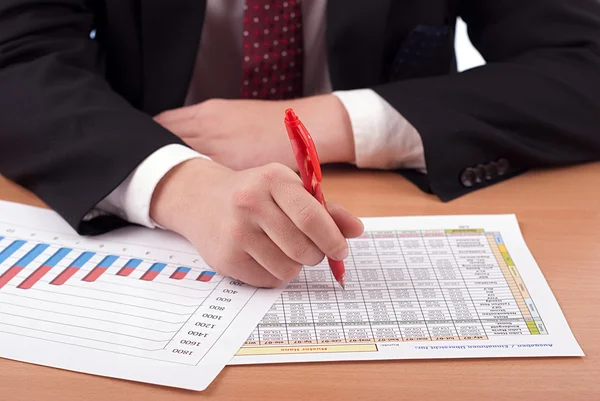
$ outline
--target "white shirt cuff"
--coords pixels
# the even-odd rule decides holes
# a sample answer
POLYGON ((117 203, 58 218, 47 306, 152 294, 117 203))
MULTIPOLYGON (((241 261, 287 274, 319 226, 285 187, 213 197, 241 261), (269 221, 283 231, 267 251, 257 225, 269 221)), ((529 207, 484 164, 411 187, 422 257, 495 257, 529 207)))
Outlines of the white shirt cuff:
POLYGON ((355 163, 359 168, 392 169, 405 168, 418 170, 425 172, 426 167, 422 140, 417 130, 395 109, 385 100, 371 89, 359 89, 347 91, 337 91, 332 94, 337 96, 345 107, 350 119, 354 137, 356 159, 355 163))
POLYGON ((156 223, 150 218, 150 205, 154 191, 159 182, 171 169, 188 160, 195 158, 209 158, 187 147, 177 144, 172 144, 160 148, 149 156, 112 192, 95 207, 83 220, 89 220, 99 215, 106 214, 116 215, 130 222, 152 228, 158 227, 156 223))

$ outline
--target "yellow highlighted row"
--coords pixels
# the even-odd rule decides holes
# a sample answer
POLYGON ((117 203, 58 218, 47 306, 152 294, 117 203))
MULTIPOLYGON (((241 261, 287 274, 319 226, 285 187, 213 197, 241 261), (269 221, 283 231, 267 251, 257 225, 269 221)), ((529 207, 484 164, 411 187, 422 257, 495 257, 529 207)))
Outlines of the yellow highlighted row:
POLYGON ((242 347, 236 354, 236 356, 251 355, 265 355, 288 354, 319 353, 360 352, 376 352, 378 347, 374 344, 353 344, 351 345, 325 345, 303 346, 268 347, 242 347))
POLYGON ((535 322, 533 321, 527 321, 526 324, 531 334, 540 334, 539 330, 535 322))
POLYGON ((448 229, 444 232, 448 234, 457 233, 481 233, 485 231, 482 229, 448 229))

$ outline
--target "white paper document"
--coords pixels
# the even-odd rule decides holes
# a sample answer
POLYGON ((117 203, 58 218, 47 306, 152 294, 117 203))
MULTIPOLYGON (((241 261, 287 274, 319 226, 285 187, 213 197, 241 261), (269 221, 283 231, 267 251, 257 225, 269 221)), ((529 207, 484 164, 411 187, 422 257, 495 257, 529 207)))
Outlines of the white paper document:
POLYGON ((433 358, 566 356, 583 355, 545 279, 526 245, 514 215, 493 215, 489 216, 448 216, 377 218, 363 219, 367 230, 361 238, 350 240, 350 257, 345 261, 347 272, 346 290, 342 290, 333 279, 326 262, 314 267, 305 267, 299 277, 291 282, 230 363, 235 364, 354 360, 433 358))
POLYGON ((158 230, 130 227, 97 237, 80 237, 55 213, 47 210, 0 201, 0 357, 94 374, 196 390, 204 390, 228 362, 281 293, 281 289, 266 290, 254 288, 217 274, 206 265, 188 242, 173 234, 158 230))

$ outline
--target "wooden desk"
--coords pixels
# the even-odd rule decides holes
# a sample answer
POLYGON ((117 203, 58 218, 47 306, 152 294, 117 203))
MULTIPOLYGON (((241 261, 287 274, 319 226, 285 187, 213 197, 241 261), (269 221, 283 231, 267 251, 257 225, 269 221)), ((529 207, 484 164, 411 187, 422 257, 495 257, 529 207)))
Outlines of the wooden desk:
MULTIPOLYGON (((390 173, 327 171, 325 190, 329 199, 343 202, 351 211, 362 216, 456 214, 516 213, 526 240, 587 356, 583 358, 409 361, 325 363, 226 367, 205 393, 198 393, 75 373, 0 359, 0 400, 125 400, 134 401, 207 399, 212 400, 471 400, 600 400, 600 163, 550 172, 532 173, 480 191, 446 204, 422 193, 402 178, 390 173)), ((0 178, 0 198, 36 205, 43 205, 30 194, 0 178)))

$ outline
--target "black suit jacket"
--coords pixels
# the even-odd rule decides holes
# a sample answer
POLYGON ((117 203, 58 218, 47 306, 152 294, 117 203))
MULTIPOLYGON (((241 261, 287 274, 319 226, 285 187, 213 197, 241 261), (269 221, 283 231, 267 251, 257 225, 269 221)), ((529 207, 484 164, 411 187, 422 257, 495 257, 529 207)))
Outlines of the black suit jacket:
MULTIPOLYGON (((500 181, 532 168, 580 163, 600 158, 600 4, 595 0, 329 0, 327 8, 327 48, 333 90, 373 88, 416 127, 423 138, 428 172, 427 176, 404 172, 421 186, 447 200, 500 181), (456 16, 461 16, 469 26, 471 38, 489 65, 457 75, 453 47, 456 16)), ((0 173, 35 192, 82 233, 98 232, 119 225, 118 218, 82 222, 83 216, 111 191, 148 155, 164 145, 180 141, 150 118, 163 110, 182 106, 192 72, 203 22, 205 1, 196 0, 0 0, 0 173), (91 30, 96 30, 95 40, 90 39, 91 30)))

